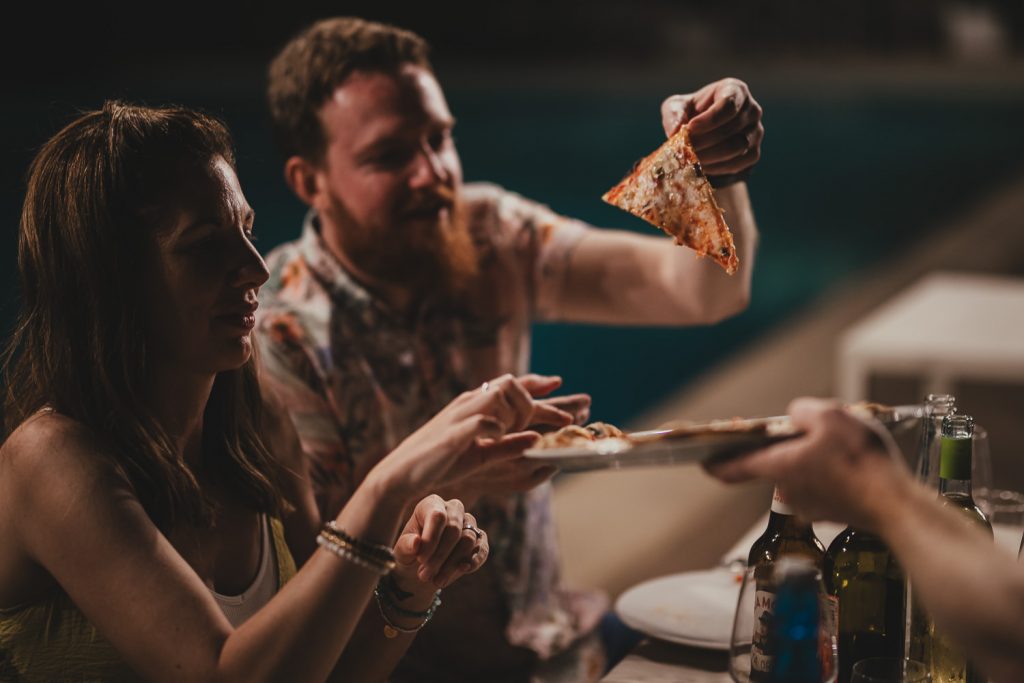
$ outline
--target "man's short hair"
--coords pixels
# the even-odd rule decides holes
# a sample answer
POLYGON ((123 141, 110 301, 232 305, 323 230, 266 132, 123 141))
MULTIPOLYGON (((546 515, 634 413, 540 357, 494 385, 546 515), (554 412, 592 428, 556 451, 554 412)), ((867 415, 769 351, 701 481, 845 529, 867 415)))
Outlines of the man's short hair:
POLYGON ((326 147, 326 137, 317 112, 354 70, 392 71, 407 63, 430 68, 427 43, 416 33, 390 25, 349 17, 338 17, 319 21, 306 29, 291 40, 271 62, 268 74, 268 99, 275 141, 286 158, 297 155, 316 163, 322 161, 326 147))

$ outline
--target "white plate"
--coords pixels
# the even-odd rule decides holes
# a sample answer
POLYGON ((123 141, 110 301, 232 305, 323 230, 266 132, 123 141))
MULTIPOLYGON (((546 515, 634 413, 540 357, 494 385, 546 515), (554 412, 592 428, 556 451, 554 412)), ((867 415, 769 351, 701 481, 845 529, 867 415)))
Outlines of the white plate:
MULTIPOLYGON (((633 444, 623 439, 612 438, 595 441, 592 446, 525 450, 525 457, 551 464, 564 471, 577 471, 650 465, 669 465, 723 459, 763 447, 792 435, 754 434, 706 434, 682 438, 668 438, 633 444)), ((635 432, 629 436, 635 439, 639 436, 650 438, 659 432, 635 432)))
MULTIPOLYGON (((627 439, 619 438, 598 439, 586 445, 560 448, 536 448, 525 450, 525 456, 557 467, 564 471, 580 471, 650 465, 667 465, 726 460, 800 434, 787 415, 761 418, 724 420, 715 423, 629 433, 627 439), (709 431, 691 432, 721 426, 749 426, 753 431, 709 431)), ((920 405, 886 407, 886 414, 875 416, 894 433, 907 429, 917 424, 922 412, 920 405)))
POLYGON ((671 575, 650 580, 628 590, 620 596, 615 605, 616 612, 627 625, 650 636, 686 645, 721 650, 729 649, 734 614, 741 586, 742 571, 721 567, 716 569, 671 575))

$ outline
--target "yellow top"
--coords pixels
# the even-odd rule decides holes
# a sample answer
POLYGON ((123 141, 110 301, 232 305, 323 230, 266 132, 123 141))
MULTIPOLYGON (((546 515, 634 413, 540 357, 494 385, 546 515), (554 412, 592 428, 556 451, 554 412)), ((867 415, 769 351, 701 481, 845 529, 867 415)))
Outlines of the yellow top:
MULTIPOLYGON (((36 603, 0 610, 0 681, 16 683, 54 683, 62 681, 87 682, 133 682, 142 680, 128 666, 109 642, 88 620, 63 591, 57 591, 53 596, 36 603)), ((280 520, 271 518, 271 528, 278 573, 278 590, 297 572, 294 562, 285 542, 283 527, 280 520)))

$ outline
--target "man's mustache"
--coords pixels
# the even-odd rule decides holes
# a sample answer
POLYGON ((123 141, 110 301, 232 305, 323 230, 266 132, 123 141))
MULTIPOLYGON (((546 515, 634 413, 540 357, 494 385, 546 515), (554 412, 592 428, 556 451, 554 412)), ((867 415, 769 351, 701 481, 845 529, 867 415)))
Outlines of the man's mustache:
POLYGON ((444 186, 440 186, 429 193, 415 197, 410 202, 408 207, 402 212, 408 214, 416 214, 446 208, 450 209, 454 206, 456 198, 456 194, 455 190, 444 186))

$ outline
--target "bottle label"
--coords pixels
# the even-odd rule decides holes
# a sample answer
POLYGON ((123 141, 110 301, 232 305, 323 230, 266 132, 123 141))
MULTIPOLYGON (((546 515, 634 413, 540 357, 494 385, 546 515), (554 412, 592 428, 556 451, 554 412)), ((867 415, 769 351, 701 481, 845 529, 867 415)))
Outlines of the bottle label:
POLYGON ((785 515, 793 515, 794 513, 791 507, 786 502, 778 488, 776 487, 773 493, 773 497, 770 511, 785 515))
POLYGON ((943 436, 941 441, 940 460, 940 478, 950 480, 971 480, 972 438, 952 438, 943 436))
POLYGON ((819 654, 822 665, 822 681, 832 680, 834 672, 832 667, 836 661, 839 617, 839 602, 837 597, 823 594, 819 602, 820 633, 819 638, 819 654))
POLYGON ((759 589, 755 593, 754 618, 754 626, 751 650, 751 670, 764 673, 769 673, 773 670, 774 655, 771 637, 773 616, 776 596, 775 592, 759 589))

